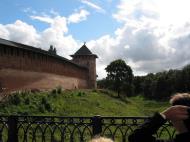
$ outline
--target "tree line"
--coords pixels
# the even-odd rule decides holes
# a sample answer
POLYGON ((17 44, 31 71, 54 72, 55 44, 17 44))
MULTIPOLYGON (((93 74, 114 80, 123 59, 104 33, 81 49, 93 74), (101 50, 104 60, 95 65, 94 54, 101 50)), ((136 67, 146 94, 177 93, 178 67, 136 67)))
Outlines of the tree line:
POLYGON ((176 93, 190 92, 190 65, 186 65, 186 66, 179 70, 180 69, 171 69, 167 71, 160 72, 153 74, 154 73, 150 73, 145 76, 138 76, 134 77, 133 83, 135 87, 134 92, 135 90, 135 94, 141 94, 148 98, 153 99, 161 100, 162 99, 166 99, 170 97, 172 95, 176 93))
POLYGON ((181 69, 169 69, 171 70, 155 73, 150 73, 144 76, 134 76, 132 72, 132 70, 123 60, 119 59, 119 60, 114 61, 107 66, 106 69, 107 73, 107 77, 97 82, 99 88, 109 89, 118 92, 118 97, 121 95, 127 96, 142 95, 150 99, 162 100, 167 99, 172 95, 179 92, 181 93, 184 92, 190 92, 190 64, 185 66, 181 69), (124 65, 121 65, 121 61, 124 65), (121 76, 126 76, 122 78, 121 76), (124 67, 125 66, 125 69, 123 69, 124 67), (112 66, 112 68, 109 67, 112 66))

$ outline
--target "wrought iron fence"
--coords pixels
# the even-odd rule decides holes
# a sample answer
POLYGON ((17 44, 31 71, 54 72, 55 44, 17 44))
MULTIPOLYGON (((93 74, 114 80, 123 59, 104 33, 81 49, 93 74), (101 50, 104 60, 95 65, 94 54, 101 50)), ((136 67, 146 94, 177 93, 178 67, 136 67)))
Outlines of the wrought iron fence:
MULTIPOLYGON (((131 132, 138 126, 142 124, 146 120, 150 118, 146 117, 103 117, 99 116, 89 117, 63 117, 41 116, 0 116, 0 142, 59 142, 88 142, 93 136, 98 135, 109 137, 119 142, 127 142, 128 137, 131 132)), ((172 139, 176 133, 169 123, 167 123, 161 127, 155 136, 161 138, 172 139)))

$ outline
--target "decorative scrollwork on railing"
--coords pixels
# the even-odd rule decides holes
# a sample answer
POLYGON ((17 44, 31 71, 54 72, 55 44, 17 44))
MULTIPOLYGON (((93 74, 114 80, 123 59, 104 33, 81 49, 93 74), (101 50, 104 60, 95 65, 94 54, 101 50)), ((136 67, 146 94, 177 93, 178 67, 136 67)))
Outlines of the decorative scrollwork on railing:
MULTIPOLYGON (((11 141, 12 142, 53 142, 86 142, 90 140, 94 136, 98 134, 104 136, 109 137, 115 140, 115 141, 126 142, 128 141, 128 136, 140 125, 146 121, 149 117, 103 117, 99 116, 91 117, 61 117, 39 116, 0 116, 0 141, 3 142, 11 141)), ((175 131, 169 122, 161 127, 155 135, 156 137, 161 138, 172 139, 175 135, 175 131)))
POLYGON ((7 126, 8 121, 8 117, 5 116, 1 116, 3 117, 0 117, 0 142, 3 142, 8 140, 8 124, 7 126))
POLYGON ((116 141, 126 142, 128 138, 128 136, 132 131, 133 133, 134 128, 138 126, 144 122, 144 117, 126 117, 102 117, 103 121, 102 120, 103 126, 102 135, 109 137, 110 137, 116 141))

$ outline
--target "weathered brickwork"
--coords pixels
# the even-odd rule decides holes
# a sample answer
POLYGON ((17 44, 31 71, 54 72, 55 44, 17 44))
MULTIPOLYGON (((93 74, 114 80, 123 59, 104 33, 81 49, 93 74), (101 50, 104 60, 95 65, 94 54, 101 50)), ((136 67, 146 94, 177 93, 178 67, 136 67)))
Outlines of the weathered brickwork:
POLYGON ((84 79, 86 78, 86 74, 88 71, 88 69, 78 66, 75 64, 70 63, 72 62, 61 60, 53 56, 50 56, 39 53, 35 53, 34 51, 28 51, 21 49, 13 47, 5 47, 1 46, 0 49, 1 56, 0 59, 0 67, 3 68, 9 68, 14 69, 31 71, 42 72, 53 73, 63 75, 80 78, 84 79))
POLYGON ((80 65, 86 66, 89 70, 88 75, 88 80, 89 88, 96 88, 96 65, 95 58, 97 57, 93 56, 89 55, 90 56, 83 56, 78 55, 77 57, 76 55, 73 59, 74 62, 80 65))
POLYGON ((60 86, 65 89, 85 88, 89 84, 87 84, 86 80, 80 79, 78 78, 61 75, 58 75, 49 73, 45 73, 29 71, 24 71, 12 69, 1 69, 0 72, 0 79, 3 83, 3 87, 6 88, 6 91, 21 90, 33 90, 37 89, 44 90, 49 90, 60 86))
MULTIPOLYGON (((19 43, 15 48, 15 46, 0 44, 0 82, 5 86, 14 90, 14 83, 10 83, 16 79, 19 80, 15 88, 23 89, 21 88, 27 85, 32 79, 32 75, 33 73, 33 78, 46 76, 47 81, 51 81, 51 78, 47 79, 48 73, 51 77, 54 75, 59 78, 62 78, 60 85, 66 89, 83 88, 94 88, 96 80, 96 72, 95 59, 90 56, 82 57, 82 60, 79 59, 71 61, 62 57, 55 55, 43 50, 32 47, 28 48, 19 47, 19 43), (31 76, 29 77, 27 83, 27 76, 31 76), (17 77, 12 74, 16 73, 17 77), (7 81, 6 79, 7 76, 7 81)), ((40 88, 47 88, 51 86, 55 87, 54 85, 50 85, 51 83, 46 86, 36 83, 35 87, 44 86, 40 88)))

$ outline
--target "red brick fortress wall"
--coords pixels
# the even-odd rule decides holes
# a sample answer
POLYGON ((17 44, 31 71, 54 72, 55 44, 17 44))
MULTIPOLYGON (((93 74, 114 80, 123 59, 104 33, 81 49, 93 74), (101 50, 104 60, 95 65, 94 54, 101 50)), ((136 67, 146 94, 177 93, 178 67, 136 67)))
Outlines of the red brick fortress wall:
POLYGON ((10 91, 21 90, 37 90, 35 89, 44 90, 48 90, 53 89, 60 86, 64 89, 85 88, 86 88, 87 84, 86 80, 81 79, 73 77, 70 77, 62 75, 58 75, 47 73, 36 72, 28 71, 24 71, 12 69, 1 69, 0 72, 0 79, 3 84, 4 92, 10 91))
MULTIPOLYGON (((61 78, 62 80, 60 84, 66 89, 81 88, 87 88, 88 84, 87 85, 88 75, 88 69, 86 68, 71 62, 71 61, 64 58, 56 55, 52 55, 46 51, 40 50, 41 49, 32 50, 28 49, 20 48, 4 45, 0 45, 0 82, 8 88, 14 88, 14 85, 12 85, 11 81, 19 80, 19 76, 20 78, 20 83, 19 87, 15 86, 17 88, 22 88, 21 84, 25 85, 32 80, 33 84, 35 79, 37 81, 36 77, 41 78, 47 78, 42 82, 46 81, 45 80, 50 82, 50 81, 56 78, 61 78), (12 74, 17 74, 18 76, 16 79, 14 75, 12 74), (27 81, 27 75, 30 76, 27 81), (52 76, 49 79, 48 76, 52 76), (53 75, 57 76, 54 78, 53 75), (7 82, 6 80, 7 77, 7 82)), ((34 86, 37 87, 43 86, 42 88, 51 88, 49 83, 46 87, 44 85, 40 85, 40 83, 36 83, 39 84, 34 86)), ((60 85, 58 84, 57 84, 54 82, 56 85, 60 85)))

